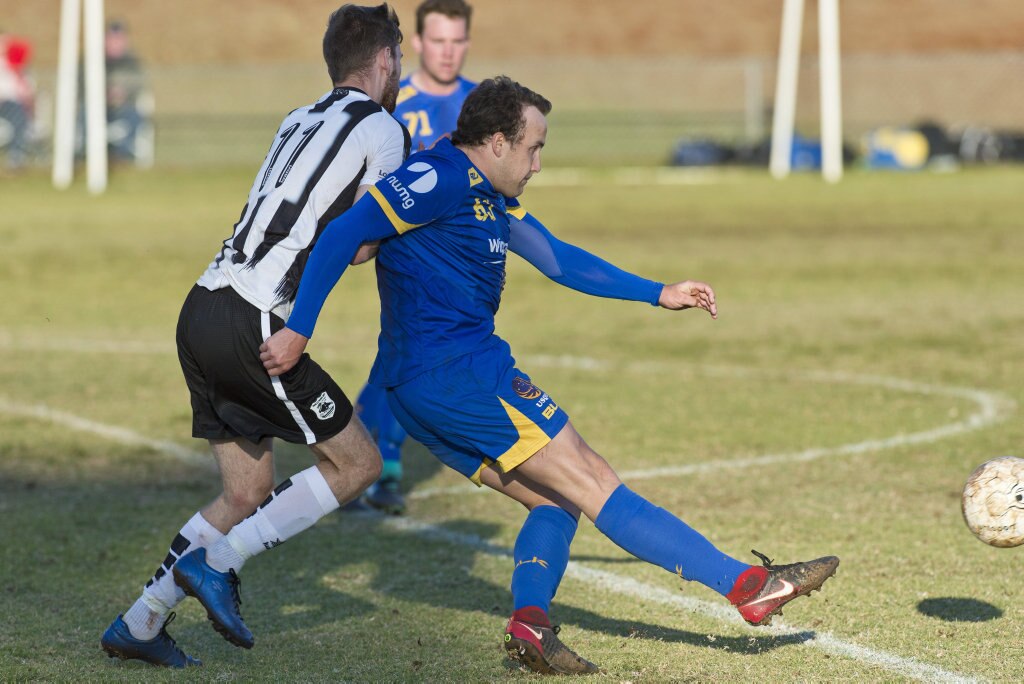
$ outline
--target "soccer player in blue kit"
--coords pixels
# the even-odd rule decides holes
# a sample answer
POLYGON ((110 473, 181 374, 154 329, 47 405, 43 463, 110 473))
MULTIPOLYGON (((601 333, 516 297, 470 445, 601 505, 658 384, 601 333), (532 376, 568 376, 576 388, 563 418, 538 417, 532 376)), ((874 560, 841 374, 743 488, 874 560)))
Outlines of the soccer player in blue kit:
POLYGON ((764 625, 790 600, 818 589, 835 572, 840 560, 832 555, 791 565, 776 565, 759 553, 764 566, 751 566, 727 555, 674 515, 631 491, 576 431, 563 407, 516 366, 508 344, 494 334, 494 319, 504 284, 507 251, 515 252, 555 282, 588 294, 644 302, 672 310, 698 308, 718 317, 714 290, 704 282, 658 283, 627 273, 575 246, 560 241, 520 206, 517 199, 533 174, 539 172, 550 102, 505 76, 482 82, 467 98, 451 141, 444 139, 379 182, 353 208, 329 224, 316 245, 303 274, 295 306, 286 326, 261 345, 261 359, 272 377, 287 372, 302 355, 326 297, 362 243, 381 240, 376 264, 382 309, 379 351, 369 381, 386 389, 389 405, 406 430, 443 462, 480 485, 486 485, 523 504, 530 511, 516 541, 511 586, 514 604, 504 637, 507 652, 536 671, 550 673, 590 673, 598 668, 562 644, 548 618, 550 604, 565 570, 580 512, 619 547, 684 579, 701 583, 727 598, 749 624, 764 625))
POLYGON ((460 75, 470 44, 469 32, 473 8, 462 0, 425 0, 416 9, 416 32, 412 38, 413 48, 419 56, 419 68, 401 80, 395 115, 404 123, 410 134, 412 152, 428 149, 439 139, 455 130, 460 110, 466 97, 477 84, 460 75))
MULTIPOLYGON (((439 139, 455 130, 459 113, 465 98, 477 84, 462 77, 461 72, 470 45, 469 34, 473 8, 462 0, 425 0, 416 9, 416 31, 412 38, 413 47, 419 56, 419 68, 401 81, 394 115, 402 121, 409 132, 412 152, 430 148, 439 139)), ((378 481, 367 490, 364 501, 375 508, 394 514, 404 513, 406 505, 401 490, 402 469, 401 448, 407 434, 388 406, 384 389, 368 383, 360 393, 355 405, 355 410, 376 440, 382 456, 382 472, 378 481)), ((361 501, 352 501, 352 507, 358 509, 361 501)))

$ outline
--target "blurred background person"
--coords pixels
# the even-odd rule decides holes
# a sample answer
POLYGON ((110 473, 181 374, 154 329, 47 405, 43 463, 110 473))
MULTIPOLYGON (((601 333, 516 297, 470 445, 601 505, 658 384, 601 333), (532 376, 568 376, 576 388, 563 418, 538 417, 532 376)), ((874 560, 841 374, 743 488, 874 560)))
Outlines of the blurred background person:
POLYGON ((31 135, 31 128, 34 110, 35 88, 28 75, 28 68, 32 55, 32 44, 26 39, 0 31, 0 149, 6 149, 6 165, 9 170, 17 170, 24 166, 27 160, 31 135))
POLYGON ((416 32, 412 39, 412 45, 419 58, 419 67, 402 80, 397 107, 395 113, 409 130, 413 152, 428 148, 438 139, 454 130, 463 102, 476 83, 464 78, 461 73, 470 45, 469 31, 473 8, 462 0, 425 0, 416 9, 416 32))
POLYGON ((151 126, 152 106, 153 99, 148 90, 145 76, 139 60, 131 46, 130 37, 124 24, 118 21, 111 21, 105 35, 106 92, 109 150, 112 161, 130 161, 140 165, 147 165, 152 156, 151 126))
MULTIPOLYGON (((401 81, 395 116, 404 123, 410 134, 412 152, 429 148, 440 138, 454 131, 463 101, 476 84, 461 75, 470 44, 469 32, 473 8, 463 0, 425 0, 416 9, 416 32, 412 39, 413 48, 419 56, 419 67, 401 81)), ((406 504, 401 489, 402 472, 401 449, 407 435, 390 410, 383 389, 367 384, 357 399, 356 410, 377 442, 383 458, 383 468, 380 480, 366 492, 365 501, 375 508, 397 515, 405 512, 406 504)))

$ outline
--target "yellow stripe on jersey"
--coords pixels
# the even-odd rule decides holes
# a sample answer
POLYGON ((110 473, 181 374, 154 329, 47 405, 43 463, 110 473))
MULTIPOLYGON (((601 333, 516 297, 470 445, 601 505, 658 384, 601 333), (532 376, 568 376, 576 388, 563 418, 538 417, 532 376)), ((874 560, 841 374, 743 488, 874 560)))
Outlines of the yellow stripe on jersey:
POLYGON ((409 230, 419 227, 424 224, 411 224, 404 221, 400 218, 390 204, 376 187, 370 187, 369 194, 375 199, 398 233, 401 234, 409 230))
POLYGON ((518 410, 499 397, 498 398, 519 434, 519 439, 515 444, 498 458, 497 463, 503 472, 510 471, 531 457, 550 442, 551 438, 533 421, 518 410))
POLYGON ((507 209, 507 213, 512 216, 522 221, 527 213, 525 207, 521 206, 509 207, 507 209))
POLYGON ((413 85, 408 85, 402 88, 401 88, 397 96, 396 105, 401 103, 419 93, 413 85))

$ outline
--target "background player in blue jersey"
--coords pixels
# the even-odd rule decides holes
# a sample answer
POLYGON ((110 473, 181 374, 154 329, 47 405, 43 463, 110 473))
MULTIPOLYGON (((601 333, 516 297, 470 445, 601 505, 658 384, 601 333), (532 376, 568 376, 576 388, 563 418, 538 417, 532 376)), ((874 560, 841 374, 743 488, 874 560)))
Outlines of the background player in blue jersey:
MULTIPOLYGON (((454 131, 463 102, 475 84, 460 75, 470 45, 469 36, 472 7, 462 0, 425 0, 416 9, 416 32, 411 41, 420 59, 420 67, 401 81, 395 114, 406 126, 410 134, 412 151, 430 148, 438 139, 454 131)), ((382 388, 367 383, 356 401, 355 410, 376 440, 383 459, 382 476, 366 493, 365 500, 373 507, 394 514, 402 514, 406 507, 401 488, 402 471, 401 450, 407 434, 390 409, 382 388)), ((358 500, 353 502, 352 507, 357 508, 358 500)))
POLYGON ((689 280, 665 285, 627 273, 576 247, 560 241, 520 206, 516 200, 533 174, 540 171, 549 101, 505 77, 483 81, 467 98, 451 141, 442 140, 431 150, 413 156, 398 170, 377 184, 351 211, 329 224, 310 257, 289 322, 261 346, 261 356, 270 375, 286 372, 303 352, 324 300, 362 242, 384 238, 377 259, 382 331, 370 382, 386 388, 389 405, 407 431, 453 469, 520 502, 530 511, 515 544, 512 581, 513 611, 504 635, 506 651, 539 672, 588 673, 598 669, 561 644, 548 618, 549 607, 567 564, 580 513, 621 548, 686 580, 697 581, 726 597, 749 623, 763 626, 789 601, 817 589, 834 573, 840 560, 833 556, 779 567, 758 553, 765 565, 754 567, 730 557, 670 512, 653 505, 624 485, 610 465, 579 436, 561 405, 516 367, 507 343, 494 334, 494 319, 504 286, 506 253, 512 250, 559 284, 593 295, 645 302, 673 310, 700 308, 717 318, 716 294, 708 284, 689 280))
POLYGON ((410 133, 412 152, 429 148, 436 140, 454 131, 463 102, 476 83, 462 77, 461 73, 470 45, 469 32, 473 8, 462 0, 425 0, 416 9, 416 33, 412 38, 413 47, 419 56, 419 68, 401 80, 395 115, 405 124, 410 133))

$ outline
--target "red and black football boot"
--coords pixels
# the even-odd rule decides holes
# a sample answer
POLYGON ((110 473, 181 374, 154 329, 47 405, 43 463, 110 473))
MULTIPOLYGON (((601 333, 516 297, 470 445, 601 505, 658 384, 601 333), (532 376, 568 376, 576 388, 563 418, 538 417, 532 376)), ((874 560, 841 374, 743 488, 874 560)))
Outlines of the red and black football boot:
POLYGON ((559 627, 551 625, 546 614, 540 608, 528 607, 516 611, 509 620, 504 634, 504 644, 509 657, 522 663, 534 671, 545 674, 589 674, 601 672, 597 666, 579 656, 561 642, 558 637, 559 627))
POLYGON ((772 616, 782 613, 782 607, 793 599, 810 593, 821 588, 822 584, 835 573, 840 561, 838 557, 828 556, 805 562, 785 565, 773 565, 773 561, 757 551, 751 552, 763 561, 763 567, 752 567, 741 574, 727 597, 749 624, 757 626, 770 625, 772 616))

